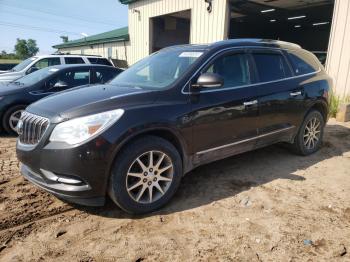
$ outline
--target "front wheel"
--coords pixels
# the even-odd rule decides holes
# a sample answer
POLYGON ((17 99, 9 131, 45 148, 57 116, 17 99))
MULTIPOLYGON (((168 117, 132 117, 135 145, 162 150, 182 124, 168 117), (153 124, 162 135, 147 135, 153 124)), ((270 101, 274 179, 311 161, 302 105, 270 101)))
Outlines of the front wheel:
POLYGON ((157 209, 164 205, 169 201, 176 191, 180 183, 182 175, 182 163, 180 155, 174 146, 166 140, 153 136, 147 136, 133 142, 120 152, 115 162, 112 170, 109 188, 109 194, 111 198, 116 204, 129 213, 136 214, 148 213, 157 209))
POLYGON ((309 155, 314 153, 319 150, 322 145, 325 122, 322 114, 318 111, 314 110, 309 112, 299 130, 298 134, 297 134, 293 145, 296 152, 301 155, 309 155))
POLYGON ((4 129, 8 134, 13 135, 17 135, 16 127, 23 111, 24 111, 26 106, 24 105, 18 105, 10 108, 5 112, 2 121, 2 125, 4 129))

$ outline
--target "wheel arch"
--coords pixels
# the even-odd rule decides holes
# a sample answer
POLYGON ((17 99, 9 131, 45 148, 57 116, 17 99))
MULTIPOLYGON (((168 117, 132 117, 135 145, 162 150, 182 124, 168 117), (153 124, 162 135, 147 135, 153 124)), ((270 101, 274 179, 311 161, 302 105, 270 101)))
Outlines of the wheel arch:
POLYGON ((3 108, 0 114, 0 124, 1 128, 5 128, 4 125, 4 118, 9 110, 10 110, 15 107, 20 106, 24 107, 25 108, 30 104, 26 103, 22 103, 21 101, 17 102, 18 101, 11 103, 10 103, 3 107, 3 108))
POLYGON ((120 143, 114 151, 108 166, 107 174, 109 177, 113 166, 114 162, 119 155, 122 150, 126 147, 133 141, 142 137, 147 136, 154 136, 162 138, 166 140, 172 144, 176 148, 179 153, 181 157, 183 170, 184 174, 185 173, 192 168, 191 167, 188 155, 188 149, 186 144, 183 138, 175 131, 169 128, 163 127, 159 127, 155 128, 151 128, 144 130, 133 133, 135 134, 130 135, 120 143))
POLYGON ((326 124, 327 120, 328 120, 328 106, 327 102, 323 101, 324 100, 319 100, 312 104, 309 109, 306 113, 304 117, 305 120, 305 118, 312 110, 316 110, 320 112, 322 115, 326 124))

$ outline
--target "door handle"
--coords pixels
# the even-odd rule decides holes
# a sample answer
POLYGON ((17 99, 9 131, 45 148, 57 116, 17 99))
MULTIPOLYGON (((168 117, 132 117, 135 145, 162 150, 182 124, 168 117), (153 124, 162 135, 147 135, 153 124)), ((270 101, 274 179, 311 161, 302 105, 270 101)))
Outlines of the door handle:
POLYGON ((293 97, 301 95, 303 93, 301 91, 297 91, 295 92, 291 92, 290 95, 291 96, 293 97))
POLYGON ((243 105, 245 106, 249 106, 257 104, 259 102, 256 100, 251 100, 253 101, 244 102, 243 105))

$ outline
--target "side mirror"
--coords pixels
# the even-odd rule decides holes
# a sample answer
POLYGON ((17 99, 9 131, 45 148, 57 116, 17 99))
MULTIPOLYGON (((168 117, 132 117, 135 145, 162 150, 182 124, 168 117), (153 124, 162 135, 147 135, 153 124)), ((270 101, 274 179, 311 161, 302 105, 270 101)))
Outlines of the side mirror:
POLYGON ((59 81, 55 83, 53 87, 54 88, 64 88, 68 86, 68 84, 62 81, 59 81))
POLYGON ((215 88, 222 87, 224 84, 224 80, 220 75, 213 73, 204 73, 199 76, 199 77, 196 84, 193 85, 193 87, 198 87, 211 88, 215 88))
POLYGON ((26 73, 26 74, 30 74, 34 72, 39 70, 40 69, 36 67, 32 67, 28 69, 26 73))

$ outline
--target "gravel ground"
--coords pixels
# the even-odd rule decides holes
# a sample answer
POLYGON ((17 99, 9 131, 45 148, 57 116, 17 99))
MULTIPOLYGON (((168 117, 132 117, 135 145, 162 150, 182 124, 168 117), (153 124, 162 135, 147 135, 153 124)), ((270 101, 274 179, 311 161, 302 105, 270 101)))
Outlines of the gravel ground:
POLYGON ((129 216, 117 208, 109 201, 104 208, 88 208, 64 203, 27 182, 19 175, 19 165, 15 156, 15 138, 0 137, 0 261, 203 261, 213 260, 228 261, 350 261, 350 124, 340 124, 331 119, 326 129, 325 144, 321 151, 309 157, 295 156, 281 146, 274 146, 237 156, 198 168, 185 177, 178 192, 172 201, 160 211, 144 216, 129 216))

